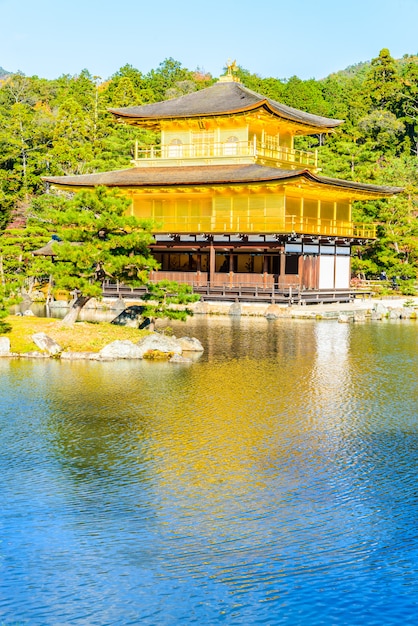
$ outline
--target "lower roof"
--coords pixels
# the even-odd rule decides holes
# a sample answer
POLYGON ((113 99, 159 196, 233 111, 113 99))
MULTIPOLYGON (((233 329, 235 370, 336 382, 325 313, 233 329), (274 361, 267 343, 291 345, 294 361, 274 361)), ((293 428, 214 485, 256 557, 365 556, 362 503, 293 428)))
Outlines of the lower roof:
POLYGON ((353 192, 361 192, 379 197, 396 195, 404 190, 400 187, 383 186, 318 176, 306 169, 296 170, 286 170, 254 164, 246 165, 220 165, 176 167, 139 167, 100 173, 82 175, 66 176, 42 177, 45 182, 58 186, 74 188, 78 187, 89 188, 100 186, 123 188, 137 188, 208 185, 240 184, 284 182, 288 180, 303 179, 328 187, 338 187, 353 192))

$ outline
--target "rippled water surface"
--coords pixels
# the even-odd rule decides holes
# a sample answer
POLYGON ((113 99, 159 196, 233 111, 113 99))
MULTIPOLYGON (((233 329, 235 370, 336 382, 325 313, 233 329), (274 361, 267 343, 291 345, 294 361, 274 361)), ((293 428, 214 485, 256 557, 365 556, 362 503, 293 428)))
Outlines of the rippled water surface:
POLYGON ((191 365, 141 362, 36 362, 0 360, 0 488, 0 625, 246 624, 369 625, 418 623, 418 505, 417 324, 411 321, 350 325, 327 322, 195 318, 175 334, 196 335, 205 346, 205 354, 191 365))

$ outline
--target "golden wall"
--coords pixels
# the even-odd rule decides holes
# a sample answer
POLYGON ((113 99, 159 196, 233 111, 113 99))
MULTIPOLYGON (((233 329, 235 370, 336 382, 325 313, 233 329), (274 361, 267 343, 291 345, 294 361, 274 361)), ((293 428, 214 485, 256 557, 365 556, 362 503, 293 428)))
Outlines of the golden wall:
POLYGON ((252 233, 303 232, 316 234, 348 236, 352 232, 351 209, 349 202, 335 202, 287 194, 283 189, 279 192, 269 193, 251 193, 247 192, 223 194, 216 192, 211 195, 202 193, 134 194, 133 212, 136 217, 150 219, 156 222, 156 232, 179 233, 252 233))

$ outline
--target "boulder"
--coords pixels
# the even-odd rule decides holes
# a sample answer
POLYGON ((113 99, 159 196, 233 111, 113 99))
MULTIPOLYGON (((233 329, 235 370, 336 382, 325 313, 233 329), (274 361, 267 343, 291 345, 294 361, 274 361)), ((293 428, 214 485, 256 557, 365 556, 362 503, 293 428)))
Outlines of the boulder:
POLYGON ((366 315, 364 311, 356 311, 355 313, 354 311, 353 321, 357 323, 360 322, 365 322, 366 320, 366 315))
POLYGON ((144 306, 135 305, 126 308, 110 323, 117 325, 125 326, 129 327, 138 328, 143 321, 142 314, 144 310, 144 306))
POLYGON ((402 313, 403 313, 402 309, 396 308, 395 309, 391 309, 389 312, 389 319, 401 319, 402 317, 402 313))
POLYGON ((405 307, 402 311, 401 318, 404 319, 411 319, 416 317, 415 310, 409 307, 405 307))
POLYGON ((185 337, 178 338, 177 341, 183 351, 194 352, 203 352, 204 349, 201 343, 197 338, 184 336, 185 337))
POLYGON ((123 311, 127 308, 124 300, 120 295, 117 300, 114 303, 112 307, 112 308, 121 312, 123 311))
POLYGON ((54 356, 62 352, 62 348, 56 341, 49 337, 43 332, 32 335, 32 340, 38 348, 48 353, 49 355, 54 356))
POLYGON ((101 359, 138 359, 142 358, 142 354, 137 345, 132 342, 128 340, 116 340, 109 344, 104 347, 98 354, 101 359))
POLYGON ((242 308, 240 303, 238 302, 234 302, 230 307, 228 313, 231 316, 241 316, 242 314, 242 308))
POLYGON ((148 330, 152 332, 155 330, 155 319, 150 317, 146 317, 142 322, 139 327, 140 330, 148 330))
POLYGON ((274 320, 279 318, 283 313, 282 308, 276 304, 270 304, 267 308, 264 315, 267 319, 274 320))
POLYGON ((141 357, 148 352, 155 351, 166 353, 171 353, 181 355, 182 353, 182 349, 178 341, 174 338, 157 333, 152 333, 143 338, 137 343, 141 356, 141 357))
POLYGON ((382 317, 387 316, 388 312, 388 308, 385 305, 381 303, 377 303, 374 308, 375 313, 382 316, 382 317))
POLYGON ((20 353, 17 356, 20 358, 24 358, 43 359, 49 359, 50 357, 49 353, 36 351, 30 351, 32 352, 20 353))
POLYGON ((341 313, 338 317, 338 322, 341 323, 350 323, 353 321, 353 317, 349 315, 341 313))
POLYGON ((0 356, 9 355, 10 353, 11 344, 10 343, 10 339, 7 337, 0 337, 0 356))
POLYGON ((194 314, 201 314, 205 315, 210 313, 210 307, 208 303, 204 301, 198 301, 191 306, 192 309, 194 314))

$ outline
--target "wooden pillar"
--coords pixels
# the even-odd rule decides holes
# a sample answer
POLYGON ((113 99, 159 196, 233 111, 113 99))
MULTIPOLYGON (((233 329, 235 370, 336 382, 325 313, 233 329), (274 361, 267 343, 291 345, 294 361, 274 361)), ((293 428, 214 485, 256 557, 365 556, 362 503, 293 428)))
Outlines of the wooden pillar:
POLYGON ((284 247, 280 255, 280 265, 279 282, 279 286, 284 286, 285 284, 285 261, 286 255, 285 257, 284 247))
POLYGON ((231 250, 229 253, 229 271, 230 273, 234 271, 233 260, 233 254, 231 250))
POLYGON ((200 286, 201 284, 201 254, 199 251, 196 255, 196 282, 197 286, 200 286))
POLYGON ((317 254, 314 258, 314 268, 312 286, 315 290, 319 288, 319 259, 321 258, 317 254))
POLYGON ((234 273, 233 258, 233 254, 231 250, 229 252, 229 283, 230 287, 232 287, 234 283, 234 273))
POLYGON ((299 283, 299 287, 302 288, 303 284, 303 272, 305 260, 303 254, 300 254, 298 260, 298 269, 299 283))
POLYGON ((214 283, 215 265, 215 249, 213 245, 213 243, 210 244, 209 253, 209 283, 212 284, 214 283))
POLYGON ((263 287, 265 288, 267 287, 268 277, 268 258, 266 254, 265 254, 263 258, 263 287))

